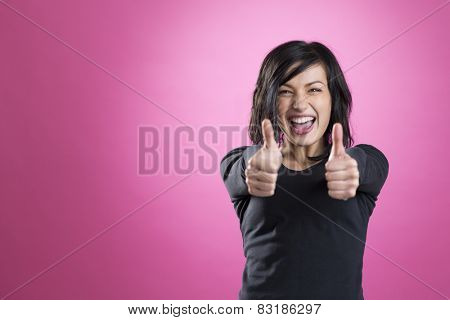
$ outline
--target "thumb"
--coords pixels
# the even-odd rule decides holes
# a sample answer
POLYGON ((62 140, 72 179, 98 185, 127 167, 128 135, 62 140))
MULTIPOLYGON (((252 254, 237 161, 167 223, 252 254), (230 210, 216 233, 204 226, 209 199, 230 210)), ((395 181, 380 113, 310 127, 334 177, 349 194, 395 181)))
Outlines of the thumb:
POLYGON ((337 157, 346 154, 344 145, 343 144, 343 129, 341 124, 336 122, 333 126, 332 131, 332 147, 330 153, 330 157, 337 157))
POLYGON ((262 129, 264 144, 264 148, 268 149, 272 148, 277 147, 276 140, 275 142, 273 128, 270 120, 268 119, 264 119, 262 123, 262 129))

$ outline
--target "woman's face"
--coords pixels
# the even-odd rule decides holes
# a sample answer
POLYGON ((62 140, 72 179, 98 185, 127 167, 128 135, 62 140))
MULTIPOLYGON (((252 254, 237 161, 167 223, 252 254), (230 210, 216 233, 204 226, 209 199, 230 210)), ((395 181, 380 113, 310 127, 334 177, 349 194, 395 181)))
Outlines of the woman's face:
MULTIPOLYGON (((330 120, 331 110, 331 96, 328 88, 326 72, 321 64, 317 64, 310 67, 294 77, 284 84, 279 87, 277 99, 280 123, 285 133, 285 137, 293 144, 297 146, 308 146, 322 143, 322 138, 330 120)), ((298 64, 291 67, 295 68, 298 64)))

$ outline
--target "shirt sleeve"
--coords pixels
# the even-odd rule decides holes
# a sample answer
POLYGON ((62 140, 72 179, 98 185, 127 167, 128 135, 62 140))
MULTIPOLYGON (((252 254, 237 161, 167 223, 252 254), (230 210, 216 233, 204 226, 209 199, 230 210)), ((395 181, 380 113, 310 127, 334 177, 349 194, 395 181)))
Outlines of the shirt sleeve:
POLYGON ((220 165, 221 177, 233 202, 241 198, 250 196, 246 182, 245 173, 245 168, 246 170, 248 160, 261 148, 261 145, 253 145, 251 146, 244 146, 233 149, 226 154, 222 159, 220 165))
POLYGON ((349 155, 357 161, 360 175, 359 184, 357 191, 365 193, 371 197, 373 201, 376 201, 379 194, 387 178, 389 170, 389 164, 387 159, 383 153, 378 149, 371 145, 365 144, 360 144, 346 150, 349 155))
POLYGON ((248 191, 245 175, 245 170, 247 166, 248 159, 262 146, 259 145, 255 145, 251 146, 245 146, 233 149, 226 154, 222 159, 220 165, 221 176, 228 192, 241 225, 242 225, 244 214, 249 203, 251 196, 248 191))
POLYGON ((221 161, 220 166, 221 176, 224 183, 226 187, 232 201, 239 200, 237 199, 249 196, 247 185, 245 181, 245 177, 246 161, 244 157, 244 151, 249 147, 244 146, 242 147, 236 148, 230 151, 225 155, 221 161))

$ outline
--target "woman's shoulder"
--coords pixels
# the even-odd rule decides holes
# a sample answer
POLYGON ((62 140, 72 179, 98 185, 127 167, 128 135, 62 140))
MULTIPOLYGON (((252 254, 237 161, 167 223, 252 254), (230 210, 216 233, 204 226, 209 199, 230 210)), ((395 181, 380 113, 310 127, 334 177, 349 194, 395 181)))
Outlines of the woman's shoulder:
POLYGON ((221 163, 229 159, 237 159, 243 157, 247 159, 249 158, 258 151, 261 147, 261 145, 251 145, 249 146, 242 146, 234 148, 227 152, 223 158, 222 157, 221 163))
POLYGON ((370 144, 363 143, 359 143, 354 146, 355 147, 361 148, 365 150, 372 150, 380 152, 382 151, 374 145, 370 144))
POLYGON ((243 146, 235 148, 227 152, 225 156, 222 159, 220 163, 220 169, 222 177, 225 180, 233 170, 237 170, 237 172, 244 172, 247 165, 247 162, 253 154, 255 154, 257 150, 262 146, 260 145, 252 145, 250 146, 243 146))
POLYGON ((374 157, 387 164, 388 166, 388 160, 385 154, 380 148, 375 146, 371 144, 365 144, 361 143, 363 144, 358 144, 351 148, 349 149, 356 148, 363 150, 367 156, 374 158, 374 157))

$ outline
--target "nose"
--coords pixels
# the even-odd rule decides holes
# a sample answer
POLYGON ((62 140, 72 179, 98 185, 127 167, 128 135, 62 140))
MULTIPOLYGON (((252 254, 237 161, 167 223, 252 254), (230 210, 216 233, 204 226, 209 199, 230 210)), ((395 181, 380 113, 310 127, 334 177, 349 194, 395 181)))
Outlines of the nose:
POLYGON ((298 96, 294 101, 293 106, 294 109, 298 109, 300 111, 306 110, 308 107, 308 102, 306 98, 298 96))

